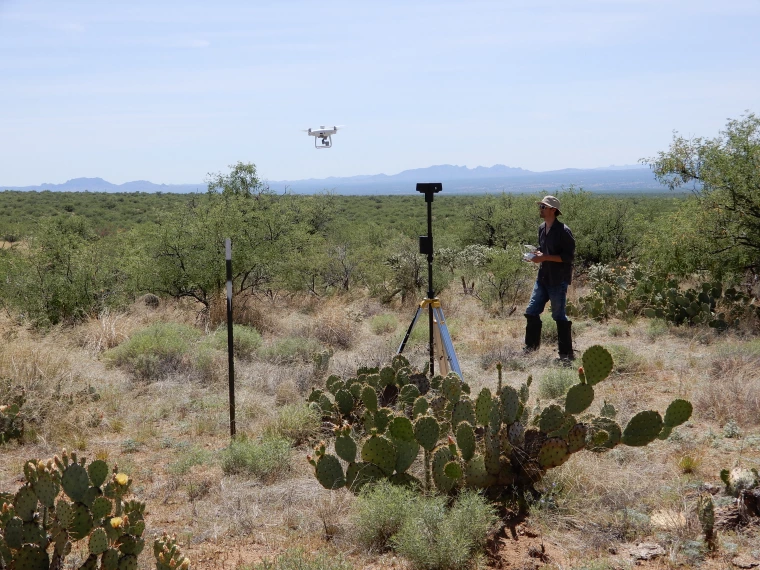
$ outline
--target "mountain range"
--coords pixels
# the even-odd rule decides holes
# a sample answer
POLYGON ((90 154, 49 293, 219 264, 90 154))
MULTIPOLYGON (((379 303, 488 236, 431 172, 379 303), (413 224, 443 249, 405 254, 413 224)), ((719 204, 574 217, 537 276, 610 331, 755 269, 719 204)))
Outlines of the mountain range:
MULTIPOLYGON (((277 192, 290 191, 299 195, 327 191, 345 195, 388 194, 414 194, 416 182, 441 182, 446 193, 475 194, 501 192, 522 192, 553 191, 573 186, 596 192, 615 193, 622 192, 637 193, 666 191, 667 187, 659 184, 647 166, 627 165, 588 169, 571 168, 551 171, 538 172, 503 165, 469 168, 465 166, 439 165, 408 170, 392 175, 381 174, 284 181, 266 181, 270 188, 277 192)), ((0 185, 0 189, 28 191, 81 191, 119 193, 139 192, 152 193, 189 193, 206 191, 206 184, 156 184, 150 181, 140 180, 117 185, 100 178, 76 178, 61 184, 45 183, 37 186, 15 187, 0 185)))

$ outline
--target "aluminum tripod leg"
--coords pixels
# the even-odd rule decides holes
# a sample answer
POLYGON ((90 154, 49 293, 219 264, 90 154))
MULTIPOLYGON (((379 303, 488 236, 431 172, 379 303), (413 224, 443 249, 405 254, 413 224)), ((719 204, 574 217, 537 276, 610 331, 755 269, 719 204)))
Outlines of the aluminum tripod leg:
POLYGON ((446 359, 447 368, 458 374, 460 378, 463 378, 461 370, 445 320, 443 313, 442 306, 434 307, 433 308, 434 320, 434 325, 438 333, 437 337, 440 338, 442 347, 439 351, 439 370, 443 370, 443 359, 446 359))

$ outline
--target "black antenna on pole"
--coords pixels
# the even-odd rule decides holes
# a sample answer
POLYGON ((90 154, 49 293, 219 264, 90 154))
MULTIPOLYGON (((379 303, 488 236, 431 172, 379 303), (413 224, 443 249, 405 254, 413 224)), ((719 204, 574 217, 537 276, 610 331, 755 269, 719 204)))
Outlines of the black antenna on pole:
POLYGON ((429 370, 431 377, 435 375, 436 349, 437 345, 439 354, 438 358, 442 374, 446 374, 450 369, 457 373, 461 380, 462 374, 445 321, 440 301, 436 298, 433 283, 433 255, 434 251, 432 229, 432 204, 435 194, 442 191, 442 183, 419 183, 415 186, 417 191, 424 194, 427 207, 427 235, 419 236, 419 247, 420 253, 427 256, 428 272, 428 286, 427 297, 421 302, 413 319, 397 352, 401 355, 423 308, 428 308, 429 336, 429 370))

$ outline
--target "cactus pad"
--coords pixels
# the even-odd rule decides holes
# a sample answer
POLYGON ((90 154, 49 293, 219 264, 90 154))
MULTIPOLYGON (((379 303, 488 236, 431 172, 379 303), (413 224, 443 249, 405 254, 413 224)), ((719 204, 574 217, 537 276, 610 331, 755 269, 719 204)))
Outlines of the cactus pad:
POLYGON ((463 471, 461 466, 455 461, 451 461, 446 463, 444 467, 444 473, 448 478, 453 479, 460 479, 463 475, 463 471))
POLYGON ((570 388, 566 396, 565 405, 565 412, 569 414, 578 414, 586 410, 590 406, 594 399, 594 388, 589 384, 576 384, 570 388))
POLYGON ((609 375, 613 368, 613 360, 611 355, 606 349, 599 345, 595 345, 585 350, 582 357, 584 371, 587 384, 592 386, 602 381, 609 375))
POLYGON ((362 390, 361 395, 361 399, 366 409, 373 413, 376 413, 378 409, 378 401, 377 394, 374 388, 370 386, 365 386, 362 390))
POLYGON ((380 468, 373 464, 361 462, 349 464, 346 471, 346 487, 353 492, 357 492, 367 483, 383 478, 384 474, 380 468))
POLYGON ((93 527, 93 521, 89 510, 83 503, 75 503, 72 508, 72 518, 68 528, 71 538, 75 541, 81 540, 89 534, 93 527))
POLYGON ((346 483, 342 467, 337 457, 330 454, 325 454, 318 459, 316 469, 316 477, 320 484, 325 488, 331 490, 343 487, 346 483))
POLYGON ((138 561, 137 556, 129 554, 124 556, 119 559, 118 566, 118 570, 138 570, 138 561))
POLYGON ((415 441, 399 440, 393 439, 393 443, 396 449, 396 458, 395 469, 397 473, 403 473, 414 463, 419 453, 420 445, 415 441))
POLYGON ((427 399, 421 396, 416 399, 412 408, 412 417, 416 418, 419 416, 423 415, 427 412, 428 408, 428 403, 427 399))
POLYGON ((377 413, 374 414, 373 418, 374 426, 378 431, 380 433, 384 433, 394 416, 393 410, 384 407, 378 409, 377 413))
POLYGON ((335 394, 335 401, 341 414, 345 416, 349 414, 353 411, 354 405, 354 399, 349 390, 343 389, 338 389, 335 394))
POLYGON ((407 384, 400 390, 398 398, 401 403, 408 405, 412 405, 420 395, 420 391, 416 385, 412 384, 407 384))
POLYGON ((53 507, 56 498, 60 491, 60 487, 47 470, 38 474, 37 480, 32 484, 32 488, 40 503, 49 508, 53 507))
POLYGON ((376 465, 387 475, 391 475, 395 469, 396 461, 396 448, 388 438, 382 436, 374 435, 368 438, 361 447, 361 457, 364 462, 368 462, 376 465))
POLYGON ((389 366, 381 369, 380 374, 379 387, 383 388, 388 385, 395 383, 396 375, 396 370, 389 366))
POLYGON ((104 553, 108 548, 108 539, 105 530, 102 528, 96 528, 90 536, 88 545, 90 554, 97 555, 104 553))
POLYGON ((518 392, 512 386, 504 386, 500 395, 501 413, 502 421, 507 424, 512 423, 518 419, 520 400, 518 392))
POLYGON ((104 497, 99 497, 94 500, 91 509, 93 519, 98 520, 110 515, 112 508, 112 504, 110 500, 104 497))
POLYGON ((415 437, 417 441, 425 450, 430 451, 436 446, 440 436, 440 427, 438 421, 434 418, 430 416, 424 416, 415 421, 414 429, 415 437))
POLYGON ((449 402, 454 403, 458 401, 462 392, 462 387, 460 378, 456 373, 450 372, 443 380, 441 387, 441 392, 443 395, 449 402))
POLYGON ((457 426, 456 433, 456 442, 461 452, 462 457, 465 461, 469 461, 474 456, 476 448, 476 443, 474 429, 468 422, 462 422, 457 426))
POLYGON ((447 476, 445 472, 445 468, 446 464, 452 461, 452 454, 447 446, 440 446, 433 452, 432 469, 432 474, 435 485, 441 492, 446 493, 450 492, 456 483, 456 480, 447 476))
POLYGON ((605 400, 600 410, 600 415, 607 418, 614 419, 617 414, 615 407, 610 403, 605 400))
POLYGON ((14 560, 16 570, 47 570, 50 564, 49 557, 46 550, 35 544, 25 544, 15 553, 14 560))
POLYGON ((673 428, 685 423, 691 416, 693 409, 692 405, 689 401, 681 399, 675 399, 668 407, 665 414, 664 421, 665 426, 673 428))
POLYGON ((519 446, 523 443, 525 430, 523 425, 520 422, 516 421, 509 425, 508 430, 508 437, 511 444, 515 446, 519 446))
POLYGON ((496 481, 496 477, 488 473, 485 466, 485 459, 481 454, 476 454, 473 458, 466 463, 464 473, 466 486, 472 488, 485 488, 493 485, 496 481))
POLYGON ((476 425, 484 426, 488 426, 492 405, 493 407, 493 398, 490 390, 485 386, 480 392, 475 402, 475 409, 476 425))
POLYGON ((548 438, 543 444, 538 455, 538 463, 542 469, 547 469, 557 467, 563 464, 570 456, 567 443, 562 438, 548 438))
POLYGON ((29 485, 25 485, 19 489, 15 495, 13 504, 16 514, 22 521, 27 522, 32 521, 37 508, 38 499, 37 496, 29 485))
POLYGON ((411 421, 407 417, 399 416, 393 418, 388 427, 388 431, 392 438, 399 440, 410 441, 410 442, 415 440, 414 427, 411 421))
POLYGON ((87 468, 90 480, 95 487, 101 487, 108 477, 109 473, 109 469, 107 463, 102 460, 96 460, 89 464, 88 468, 87 468))
POLYGON ((539 426, 541 431, 548 433, 558 429, 563 425, 565 419, 565 415, 561 407, 555 404, 552 404, 544 409, 541 413, 539 419, 539 426))
POLYGON ((579 423, 574 425, 569 432, 567 438, 568 452, 572 454, 584 448, 586 444, 586 438, 588 431, 586 424, 579 423))
POLYGON ((644 446, 655 440, 663 428, 663 421, 659 412, 653 411, 642 411, 637 414, 628 422, 622 436, 622 443, 631 446, 644 446))
POLYGON ((396 371, 403 367, 408 367, 410 364, 407 358, 400 354, 396 354, 391 361, 391 365, 396 371))
POLYGON ((349 463, 355 461, 357 452, 357 444, 351 436, 346 434, 336 437, 335 442, 335 451, 338 457, 349 463))
POLYGON ((462 399, 453 404, 451 419, 452 428, 455 428, 461 422, 467 422, 471 425, 475 425, 475 416, 472 403, 469 399, 462 399))
POLYGON ((57 520, 61 527, 65 529, 68 528, 73 520, 73 509, 71 504, 63 498, 62 498, 57 501, 55 509, 57 520))

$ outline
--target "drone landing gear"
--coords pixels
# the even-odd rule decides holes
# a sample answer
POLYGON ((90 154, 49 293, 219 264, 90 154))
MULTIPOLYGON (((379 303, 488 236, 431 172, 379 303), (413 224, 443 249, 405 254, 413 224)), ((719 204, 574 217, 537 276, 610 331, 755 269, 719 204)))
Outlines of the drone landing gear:
POLYGON ((445 376, 452 370, 462 378, 462 373, 445 320, 445 319, 439 298, 425 298, 420 304, 401 344, 398 349, 397 354, 402 353, 416 323, 423 311, 426 307, 432 316, 432 327, 433 343, 431 355, 432 361, 431 372, 436 371, 436 363, 438 374, 445 376))

